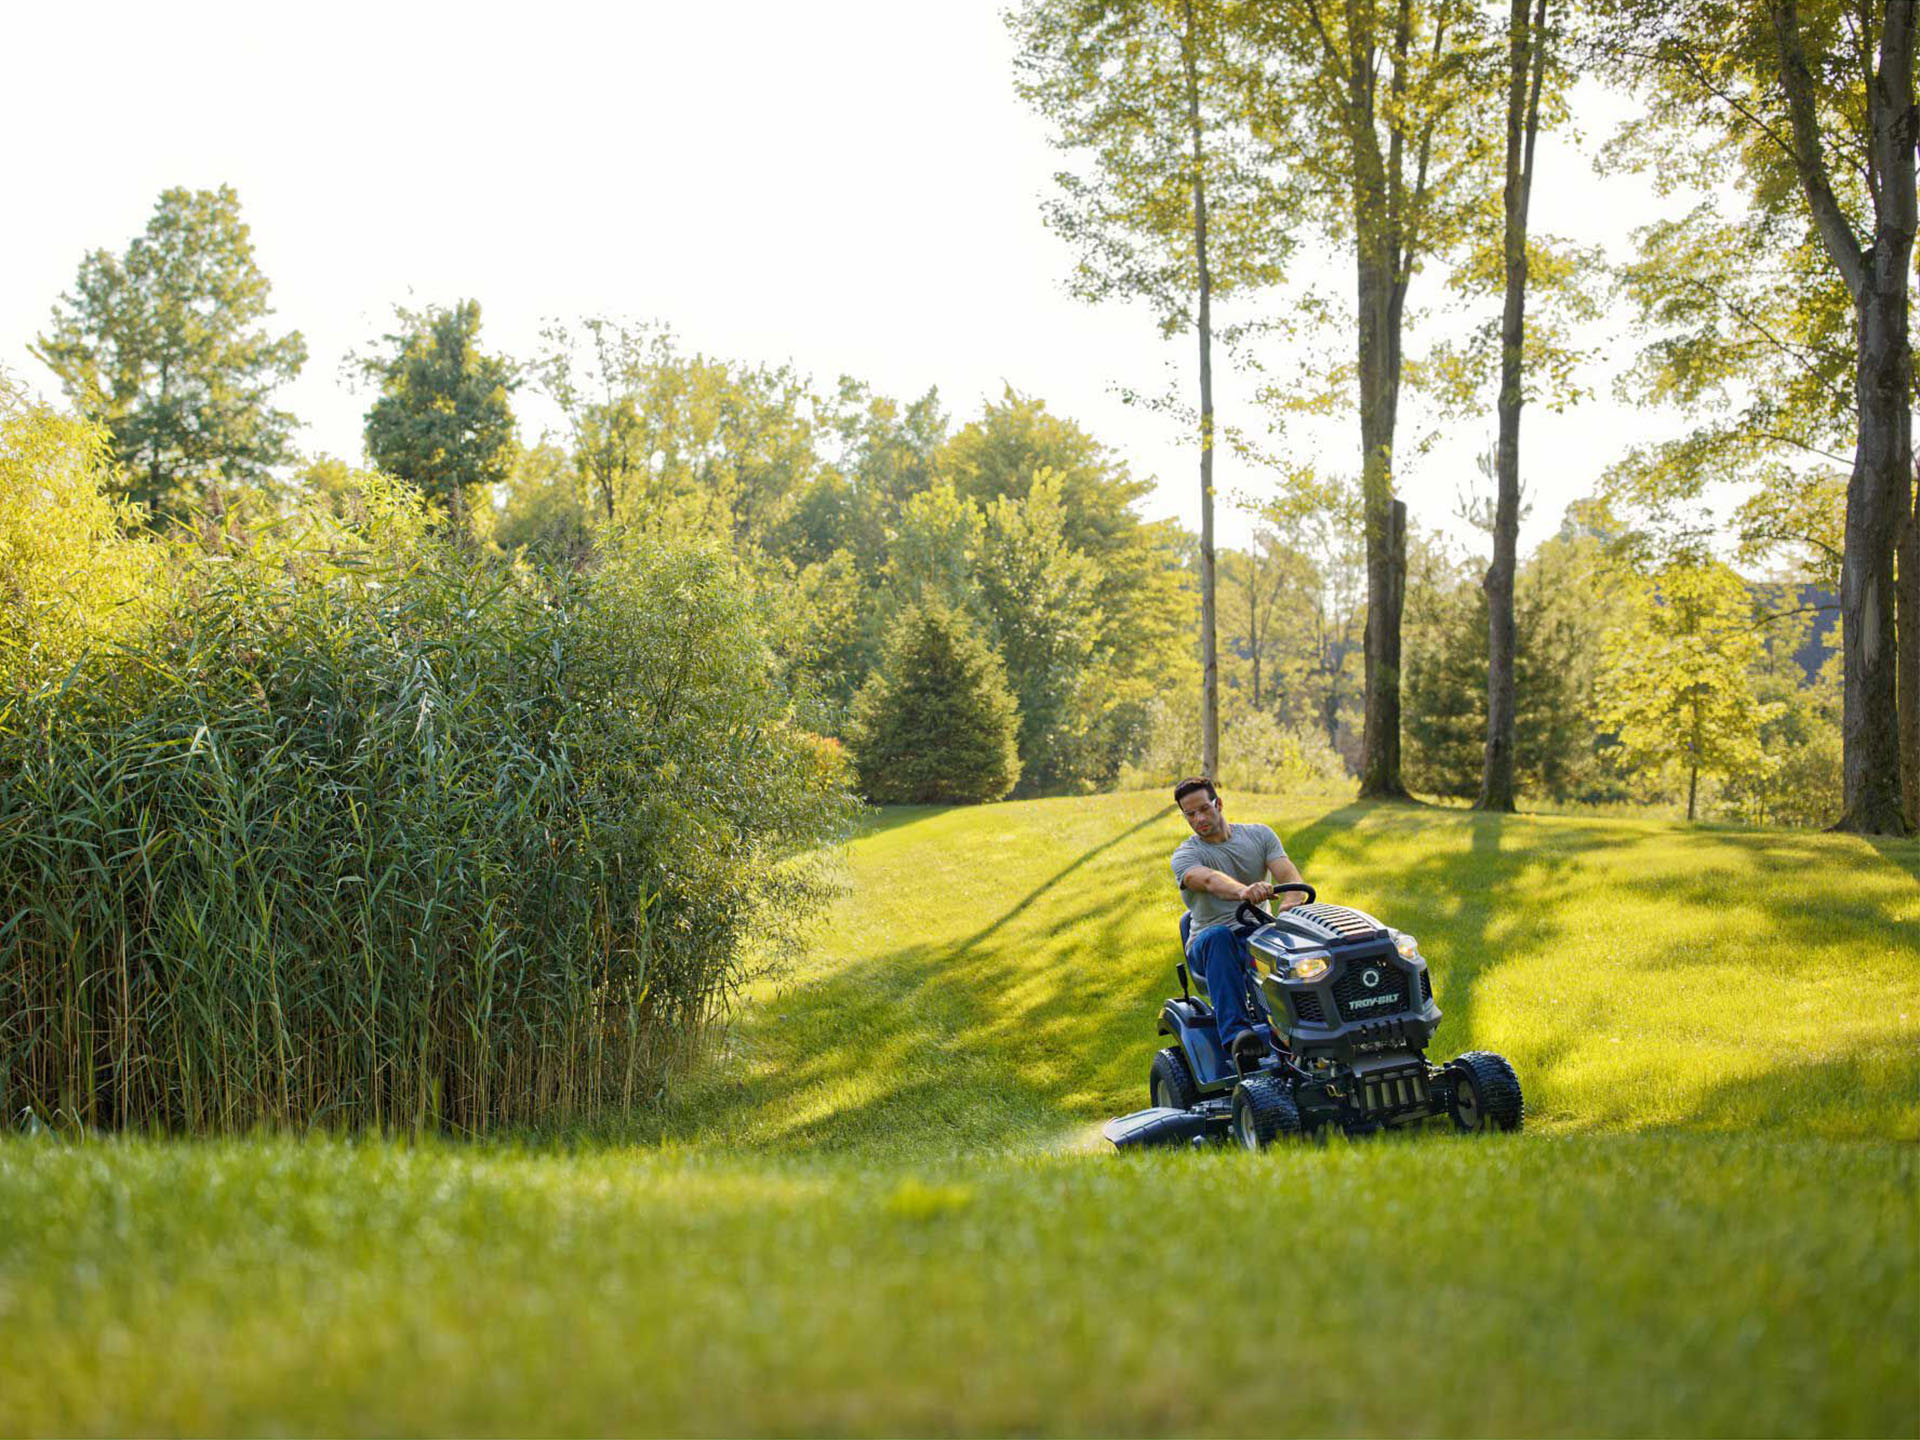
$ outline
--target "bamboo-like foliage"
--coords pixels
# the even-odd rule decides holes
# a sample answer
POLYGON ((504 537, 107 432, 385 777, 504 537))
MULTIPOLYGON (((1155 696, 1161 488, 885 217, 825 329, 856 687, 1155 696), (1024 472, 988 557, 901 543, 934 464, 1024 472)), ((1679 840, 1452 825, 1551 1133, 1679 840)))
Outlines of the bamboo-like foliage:
POLYGON ((657 546, 610 555, 583 575, 503 566, 431 537, 418 503, 377 487, 364 493, 357 523, 292 541, 222 538, 178 577, 168 619, 143 645, 110 651, 0 709, 0 1077, 7 1107, 87 1125, 226 1131, 264 1124, 484 1130, 587 1115, 653 1097, 763 949, 825 893, 816 852, 848 814, 837 775, 785 721, 769 658, 721 555, 657 546))

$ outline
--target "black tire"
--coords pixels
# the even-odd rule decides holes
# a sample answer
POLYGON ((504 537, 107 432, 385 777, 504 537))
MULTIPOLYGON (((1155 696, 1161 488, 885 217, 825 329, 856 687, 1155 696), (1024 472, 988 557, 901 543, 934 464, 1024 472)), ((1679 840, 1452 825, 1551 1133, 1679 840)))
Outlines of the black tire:
POLYGON ((1182 1049, 1178 1045, 1159 1050, 1152 1063, 1149 1080, 1149 1100, 1151 1105, 1183 1110, 1190 1109, 1200 1102, 1198 1087, 1182 1049))
POLYGON ((1520 1082, 1510 1064, 1499 1055, 1488 1052, 1469 1052, 1457 1058, 1450 1066, 1454 1079, 1450 1109, 1455 1126, 1462 1132, 1519 1131, 1524 1123, 1525 1105, 1520 1082))
POLYGON ((1274 1075, 1263 1074, 1246 1077, 1235 1087, 1232 1099, 1233 1133, 1236 1143, 1249 1150, 1261 1149, 1280 1140, 1299 1137, 1302 1127, 1296 1103, 1286 1083, 1274 1075))

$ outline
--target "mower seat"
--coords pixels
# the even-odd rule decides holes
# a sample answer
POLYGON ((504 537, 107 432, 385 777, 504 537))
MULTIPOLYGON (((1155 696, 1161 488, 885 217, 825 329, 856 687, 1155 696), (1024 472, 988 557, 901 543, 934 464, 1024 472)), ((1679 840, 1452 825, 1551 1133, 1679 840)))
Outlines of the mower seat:
MULTIPOLYGON (((1204 974, 1190 965, 1187 959, 1187 943, 1191 936, 1192 922, 1191 913, 1183 913, 1180 918, 1181 958, 1176 967, 1176 976, 1182 980, 1183 989, 1189 989, 1210 1017, 1212 1006, 1204 974)), ((1244 997, 1245 1010, 1251 1017, 1262 1013, 1252 989, 1252 977, 1249 969, 1247 987, 1244 997)), ((1269 1028, 1262 1023, 1255 1028, 1265 1031, 1269 1028)))
POLYGON ((1187 958, 1187 943, 1191 934, 1191 913, 1182 913, 1179 923, 1181 954, 1176 966, 1176 978, 1180 981, 1183 991, 1192 994, 1203 1010, 1210 1014, 1211 1008, 1203 976, 1189 966, 1187 958))

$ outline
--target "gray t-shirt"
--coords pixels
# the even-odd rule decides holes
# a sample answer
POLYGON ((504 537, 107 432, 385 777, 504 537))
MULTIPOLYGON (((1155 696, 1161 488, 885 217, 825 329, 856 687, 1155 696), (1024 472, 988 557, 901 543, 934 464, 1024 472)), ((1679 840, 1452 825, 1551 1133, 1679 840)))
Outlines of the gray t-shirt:
POLYGON ((1226 840, 1213 844, 1191 834, 1174 850, 1171 861, 1173 876, 1192 918, 1189 946, 1205 928, 1233 921, 1239 904, 1199 890, 1185 888, 1184 879, 1189 871, 1199 865, 1229 875, 1244 885, 1270 878, 1269 862, 1286 858, 1286 853, 1276 833, 1269 826, 1253 823, 1231 823, 1226 840))

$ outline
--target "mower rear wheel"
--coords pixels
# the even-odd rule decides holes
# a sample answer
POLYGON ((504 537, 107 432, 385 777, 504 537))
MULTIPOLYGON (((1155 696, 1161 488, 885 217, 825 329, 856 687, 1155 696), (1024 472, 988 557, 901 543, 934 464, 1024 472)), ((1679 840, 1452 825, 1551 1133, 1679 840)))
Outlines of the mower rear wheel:
POLYGON ((1247 1150, 1258 1150, 1282 1139, 1300 1136, 1302 1127, 1296 1103, 1288 1086, 1276 1076, 1263 1074, 1246 1077, 1235 1088, 1232 1099, 1233 1134, 1237 1143, 1247 1150))
POLYGON ((1453 1071, 1451 1114, 1457 1128, 1463 1132, 1516 1131, 1523 1126, 1525 1107, 1520 1082, 1509 1063, 1502 1056, 1489 1052, 1469 1052, 1458 1057, 1449 1068, 1453 1071))
POLYGON ((1184 1053, 1180 1047, 1172 1046, 1159 1051, 1152 1062, 1149 1081, 1150 1105, 1182 1110, 1190 1109, 1199 1103, 1199 1091, 1184 1053))

